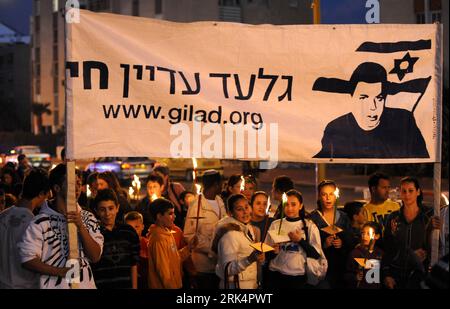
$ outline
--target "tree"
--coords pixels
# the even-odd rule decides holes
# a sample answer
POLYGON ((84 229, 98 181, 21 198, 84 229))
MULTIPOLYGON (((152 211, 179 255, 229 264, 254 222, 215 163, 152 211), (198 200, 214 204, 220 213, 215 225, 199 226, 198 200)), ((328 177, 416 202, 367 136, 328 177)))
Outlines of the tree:
POLYGON ((52 111, 49 109, 50 103, 43 103, 33 102, 32 105, 31 110, 32 108, 32 113, 35 117, 38 131, 38 134, 42 133, 43 129, 43 120, 42 118, 43 114, 51 115, 52 111))

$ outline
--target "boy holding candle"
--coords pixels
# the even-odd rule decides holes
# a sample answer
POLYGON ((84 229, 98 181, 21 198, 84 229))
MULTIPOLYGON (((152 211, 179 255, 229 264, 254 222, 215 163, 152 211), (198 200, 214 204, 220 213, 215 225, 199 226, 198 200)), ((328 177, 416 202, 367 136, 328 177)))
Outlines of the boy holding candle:
POLYGON ((156 173, 152 173, 147 177, 145 182, 146 184, 146 189, 147 195, 141 200, 136 209, 140 213, 142 214, 143 218, 144 225, 142 237, 146 235, 150 226, 155 223, 155 219, 152 217, 150 209, 151 209, 151 203, 156 199, 161 197, 164 190, 164 181, 162 177, 156 173))
POLYGON ((348 258, 345 277, 348 287, 362 289, 377 289, 381 288, 380 277, 380 267, 383 254, 382 250, 377 247, 376 243, 381 234, 381 228, 376 222, 366 222, 361 229, 361 242, 351 252, 348 258))
POLYGON ((182 262, 188 258, 191 252, 198 245, 198 238, 195 236, 191 238, 187 246, 180 249, 177 248, 172 229, 174 225, 175 214, 174 205, 169 200, 163 199, 157 199, 152 206, 151 211, 153 216, 156 220, 155 227, 150 230, 148 251, 149 259, 149 267, 148 276, 149 288, 154 289, 178 289, 182 287, 182 262))

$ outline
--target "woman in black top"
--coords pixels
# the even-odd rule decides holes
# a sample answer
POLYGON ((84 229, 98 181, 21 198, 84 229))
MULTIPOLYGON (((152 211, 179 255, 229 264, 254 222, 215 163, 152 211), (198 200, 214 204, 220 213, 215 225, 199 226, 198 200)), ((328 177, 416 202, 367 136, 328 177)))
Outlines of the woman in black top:
POLYGON ((385 256, 382 263, 383 271, 384 283, 388 289, 399 288, 420 288, 420 283, 425 277, 429 265, 431 232, 433 228, 439 228, 439 219, 432 217, 433 213, 433 209, 424 207, 421 202, 423 198, 419 183, 417 179, 412 177, 405 177, 400 182, 401 184, 400 189, 402 202, 402 206, 399 211, 394 212, 388 216, 385 233, 385 256))

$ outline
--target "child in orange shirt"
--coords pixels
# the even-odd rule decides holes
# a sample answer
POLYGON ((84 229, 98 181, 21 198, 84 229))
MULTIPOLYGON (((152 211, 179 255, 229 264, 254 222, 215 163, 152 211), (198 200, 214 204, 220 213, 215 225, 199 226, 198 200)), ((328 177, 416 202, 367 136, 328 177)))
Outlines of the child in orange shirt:
POLYGON ((175 216, 174 209, 174 205, 169 200, 163 199, 157 199, 152 204, 151 212, 156 221, 156 226, 149 230, 149 242, 148 251, 149 259, 148 278, 149 288, 158 289, 178 289, 182 287, 182 262, 188 258, 193 248, 197 245, 198 241, 196 237, 192 238, 188 245, 180 249, 177 248, 173 230, 175 216))

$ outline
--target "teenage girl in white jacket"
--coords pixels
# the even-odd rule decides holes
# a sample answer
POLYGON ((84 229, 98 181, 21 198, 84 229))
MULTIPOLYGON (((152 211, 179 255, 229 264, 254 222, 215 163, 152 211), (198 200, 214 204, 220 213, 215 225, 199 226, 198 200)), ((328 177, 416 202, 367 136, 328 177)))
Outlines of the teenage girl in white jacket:
POLYGON ((256 289, 258 286, 258 270, 257 263, 262 263, 265 255, 255 250, 250 245, 258 241, 260 233, 258 229, 250 224, 252 209, 247 200, 242 194, 235 194, 230 196, 227 202, 227 206, 231 217, 219 221, 212 247, 213 251, 217 252, 218 258, 218 262, 216 268, 216 273, 220 278, 220 288, 229 288, 256 289))

